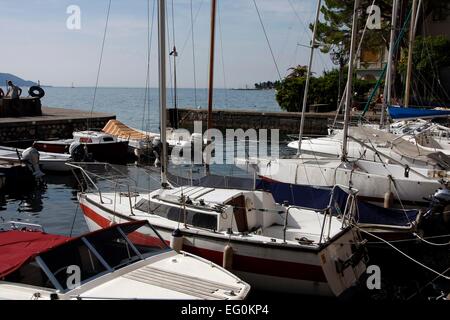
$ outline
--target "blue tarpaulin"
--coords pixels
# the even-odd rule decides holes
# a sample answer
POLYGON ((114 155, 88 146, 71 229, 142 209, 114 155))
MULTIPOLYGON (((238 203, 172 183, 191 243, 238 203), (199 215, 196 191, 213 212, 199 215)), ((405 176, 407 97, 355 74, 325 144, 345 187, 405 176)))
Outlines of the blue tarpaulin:
MULTIPOLYGON (((258 180, 257 184, 257 188, 271 192, 276 202, 281 203, 286 202, 293 205, 321 210, 327 208, 330 203, 330 198, 333 192, 333 199, 331 206, 339 209, 340 213, 344 212, 348 196, 348 193, 338 187, 334 188, 334 193, 332 188, 322 187, 316 187, 304 185, 296 185, 278 182, 263 180, 258 180)), ((402 226, 409 226, 411 222, 415 220, 419 212, 418 210, 387 209, 361 200, 357 200, 357 215, 355 219, 358 223, 383 225, 402 226)))
POLYGON ((388 112, 390 117, 395 120, 406 120, 423 118, 427 118, 446 117, 450 116, 450 110, 438 110, 432 109, 414 108, 410 108, 395 106, 388 106, 388 112))

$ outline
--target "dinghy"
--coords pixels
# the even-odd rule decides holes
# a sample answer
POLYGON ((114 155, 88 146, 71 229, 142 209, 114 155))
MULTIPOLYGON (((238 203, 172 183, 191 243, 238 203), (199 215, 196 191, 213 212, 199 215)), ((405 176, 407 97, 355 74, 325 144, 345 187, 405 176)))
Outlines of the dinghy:
POLYGON ((0 299, 29 300, 48 300, 153 299, 191 299, 232 300, 245 298, 249 292, 250 286, 227 271, 210 262, 185 252, 177 252, 169 248, 154 228, 144 221, 115 225, 73 238, 45 233, 40 226, 13 222, 9 227, 0 232, 0 299))

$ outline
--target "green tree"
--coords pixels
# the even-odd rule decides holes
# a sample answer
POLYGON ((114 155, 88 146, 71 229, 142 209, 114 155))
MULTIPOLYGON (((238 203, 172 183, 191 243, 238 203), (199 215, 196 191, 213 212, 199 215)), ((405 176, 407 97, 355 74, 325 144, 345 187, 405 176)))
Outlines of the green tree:
MULTIPOLYGON (((339 69, 334 69, 330 71, 325 71, 323 75, 319 77, 311 77, 307 103, 308 106, 312 104, 327 104, 332 110, 337 104, 339 73, 339 69)), ((277 86, 276 99, 281 108, 286 111, 293 112, 300 112, 302 108, 303 98, 306 79, 306 72, 293 77, 292 73, 282 80, 277 86)), ((366 101, 368 95, 375 85, 375 81, 368 81, 354 78, 354 101, 366 101)), ((343 83, 346 83, 346 76, 344 76, 343 83)))
MULTIPOLYGON (((350 45, 351 31, 353 16, 354 0, 325 0, 321 10, 323 17, 323 21, 318 23, 317 30, 317 43, 320 47, 322 52, 328 53, 333 45, 337 45, 342 42, 348 52, 350 45)), ((381 11, 381 30, 366 30, 365 39, 363 43, 363 48, 370 48, 383 46, 387 47, 389 43, 390 24, 390 20, 392 8, 392 0, 378 0, 375 4, 379 6, 381 11)), ((363 31, 367 18, 366 9, 372 5, 373 0, 361 0, 360 3, 361 14, 358 20, 358 30, 363 31)), ((362 35, 360 31, 358 39, 362 35)), ((310 25, 311 30, 314 25, 310 25)))
MULTIPOLYGON (((412 67, 413 65, 413 74, 412 86, 414 95, 419 96, 429 102, 444 101, 448 100, 447 94, 441 84, 440 76, 440 71, 447 67, 450 67, 450 40, 443 36, 427 36, 429 37, 417 36, 414 42, 412 67)), ((408 49, 403 49, 399 64, 399 71, 404 78, 406 74, 407 65, 408 49)))

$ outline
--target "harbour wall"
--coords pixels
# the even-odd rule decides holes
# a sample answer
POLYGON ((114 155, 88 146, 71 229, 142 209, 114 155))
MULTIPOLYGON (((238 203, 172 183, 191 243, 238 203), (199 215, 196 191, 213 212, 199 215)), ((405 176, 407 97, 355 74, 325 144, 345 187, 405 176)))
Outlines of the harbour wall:
POLYGON ((31 144, 34 140, 41 140, 62 139, 71 138, 74 130, 82 130, 98 128, 103 128, 110 119, 115 119, 116 115, 105 113, 92 113, 84 111, 74 110, 70 109, 42 107, 42 116, 10 117, 0 118, 0 145, 8 145, 20 147, 24 147, 31 144))
MULTIPOLYGON (((235 129, 240 128, 244 130, 251 129, 279 129, 280 136, 298 134, 300 125, 301 113, 287 112, 263 112, 236 110, 212 110, 213 127, 224 132, 227 129, 235 129)), ((306 113, 304 129, 305 136, 319 136, 327 134, 328 124, 335 118, 335 112, 329 113, 306 113)), ((201 121, 203 132, 207 128, 207 110, 201 109, 192 109, 184 108, 178 110, 179 127, 193 132, 195 121, 201 121)), ((176 119, 176 113, 174 109, 168 109, 168 125, 174 126, 176 119)), ((339 115, 339 120, 343 117, 339 115)))

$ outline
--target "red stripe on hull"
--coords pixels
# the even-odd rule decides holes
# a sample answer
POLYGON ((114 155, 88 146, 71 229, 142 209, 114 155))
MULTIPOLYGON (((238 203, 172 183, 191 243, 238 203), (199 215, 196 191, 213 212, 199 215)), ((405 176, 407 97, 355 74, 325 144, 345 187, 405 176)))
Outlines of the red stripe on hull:
MULTIPOLYGON (((232 268, 235 271, 247 272, 264 275, 301 280, 320 282, 327 282, 321 266, 285 261, 268 259, 234 254, 232 268)), ((182 249, 188 252, 202 257, 219 265, 222 265, 223 257, 223 252, 202 248, 192 246, 184 244, 182 249)), ((90 219, 103 228, 110 226, 111 221, 98 214, 87 206, 80 203, 80 205, 85 215, 90 219)), ((165 243, 169 243, 167 239, 165 243)))

